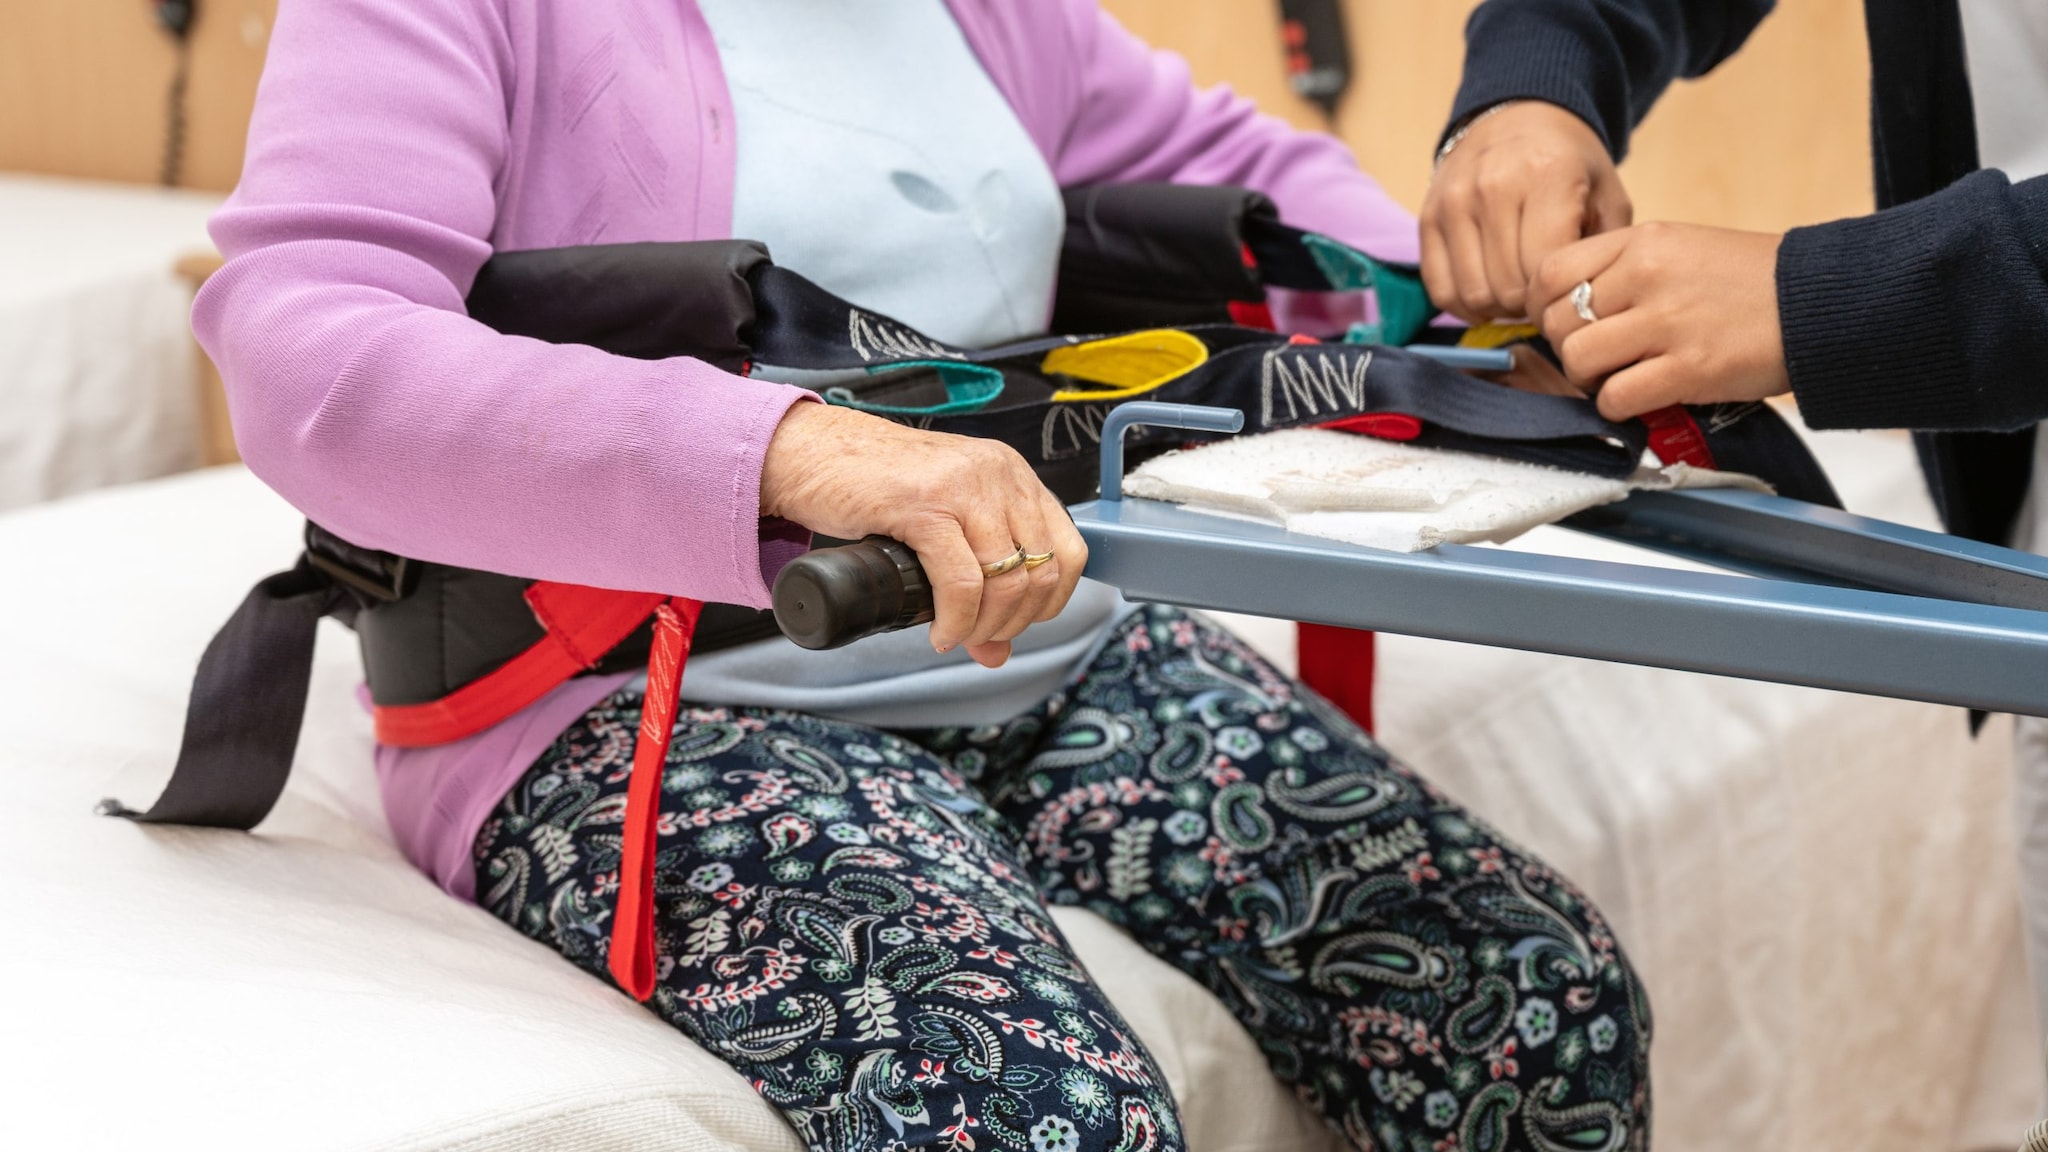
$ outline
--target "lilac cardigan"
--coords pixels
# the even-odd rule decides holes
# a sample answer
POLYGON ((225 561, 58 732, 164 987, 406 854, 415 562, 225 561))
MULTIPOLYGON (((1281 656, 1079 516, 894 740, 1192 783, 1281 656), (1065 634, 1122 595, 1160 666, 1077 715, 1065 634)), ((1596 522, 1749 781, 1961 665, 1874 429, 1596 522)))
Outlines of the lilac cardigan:
MULTIPOLYGON (((624 0, 602 5, 511 0, 284 0, 252 119, 244 178, 210 228, 227 261, 195 301, 194 330, 223 375, 240 452, 253 471, 306 514, 354 542, 445 563, 568 582, 764 607, 773 573, 792 546, 759 517, 759 476, 769 437, 800 389, 733 376, 696 360, 639 361, 497 334, 466 318, 462 301, 480 264, 495 250, 729 236, 735 154, 731 104, 710 31, 691 0, 624 0)), ((969 43, 1064 186, 1133 181, 1238 184, 1267 192, 1289 220, 1399 261, 1416 259, 1415 225, 1330 137, 1297 132, 1223 89, 1196 91, 1180 58, 1147 48, 1088 0, 947 0, 969 43)), ((407 796, 392 822, 416 862, 466 846, 506 779, 504 759, 469 747, 442 758, 461 797, 407 796)), ((557 731, 582 709, 564 699, 546 719, 557 731)), ((448 859, 430 868, 446 886, 465 892, 448 859)))

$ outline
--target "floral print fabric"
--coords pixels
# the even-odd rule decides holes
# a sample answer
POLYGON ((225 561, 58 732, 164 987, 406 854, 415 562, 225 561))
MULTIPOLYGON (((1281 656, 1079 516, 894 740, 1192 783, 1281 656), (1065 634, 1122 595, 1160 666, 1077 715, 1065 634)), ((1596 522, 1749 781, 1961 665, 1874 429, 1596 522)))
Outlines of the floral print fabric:
MULTIPOLYGON (((1648 1008, 1605 922, 1566 880, 1497 836, 1389 757, 1352 723, 1224 633, 1172 608, 1146 608, 1122 623, 1083 677, 1033 711, 996 727, 889 732, 783 711, 685 708, 663 779, 657 871, 659 984, 651 1007, 746 1076, 818 1152, 936 1148, 1063 1152, 1184 1148, 1176 1110, 1154 1062, 1075 959, 1045 911, 1045 901, 1089 907, 1210 988, 1256 1038, 1274 1070, 1359 1148, 1391 1152, 1606 1151, 1648 1147, 1648 1008)), ((639 695, 622 691, 570 728, 506 798, 475 844, 482 904, 602 978, 639 695)))

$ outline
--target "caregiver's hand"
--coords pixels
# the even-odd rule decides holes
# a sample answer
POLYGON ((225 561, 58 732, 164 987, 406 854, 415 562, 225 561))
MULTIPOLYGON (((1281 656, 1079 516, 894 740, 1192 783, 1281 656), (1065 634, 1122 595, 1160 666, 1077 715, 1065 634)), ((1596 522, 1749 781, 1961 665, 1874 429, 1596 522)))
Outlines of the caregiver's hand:
POLYGON ((789 409, 770 442, 761 476, 761 511, 831 536, 854 539, 879 533, 902 541, 917 553, 934 589, 935 617, 929 632, 934 648, 943 653, 962 643, 975 662, 994 668, 1008 659, 1011 640, 1032 623, 1050 620, 1064 607, 1082 575, 1088 550, 1061 503, 1045 488, 1021 456, 1000 442, 908 428, 875 416, 816 403, 798 403, 789 409), (1029 553, 1055 553, 1049 562, 985 578, 981 566, 1010 557, 1020 545, 1029 553))
POLYGON ((1422 271, 1433 304, 1470 322, 1527 316, 1536 305, 1527 294, 1544 257, 1582 237, 1629 225, 1633 207, 1603 143, 1584 121, 1555 105, 1533 100, 1513 103, 1479 116, 1443 159, 1431 181, 1420 218, 1422 271))
POLYGON ((1543 306, 1541 324, 1572 382, 1587 390, 1598 386, 1598 409, 1609 419, 1622 420, 1677 403, 1706 403, 1763 399, 1789 390, 1775 287, 1775 264, 1781 236, 1688 225, 1653 223, 1592 237, 1559 251, 1544 262, 1531 292, 1543 306), (1571 293, 1582 282, 1590 285, 1588 305, 1597 319, 1590 323, 1578 314, 1571 293))

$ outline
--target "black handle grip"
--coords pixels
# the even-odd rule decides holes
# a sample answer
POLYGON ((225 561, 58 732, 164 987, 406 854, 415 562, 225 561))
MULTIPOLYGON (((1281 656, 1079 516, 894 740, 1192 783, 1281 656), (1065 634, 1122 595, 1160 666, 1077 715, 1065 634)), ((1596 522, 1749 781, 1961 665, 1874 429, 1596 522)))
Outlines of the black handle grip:
POLYGON ((932 588, 915 553, 906 544, 875 534, 853 544, 814 550, 786 565, 778 575, 772 593, 774 617, 783 634, 799 646, 814 650, 838 648, 875 634, 931 621, 934 614, 932 588))

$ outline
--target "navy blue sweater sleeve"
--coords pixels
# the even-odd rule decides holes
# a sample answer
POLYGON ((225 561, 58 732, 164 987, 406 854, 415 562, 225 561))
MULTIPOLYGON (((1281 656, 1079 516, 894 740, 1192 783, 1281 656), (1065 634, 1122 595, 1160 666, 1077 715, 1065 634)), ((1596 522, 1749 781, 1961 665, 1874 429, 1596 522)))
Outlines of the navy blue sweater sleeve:
POLYGON ((1488 0, 1475 10, 1466 27, 1467 56, 1450 124, 1454 126, 1490 106, 1509 99, 1534 98, 1557 104, 1577 114, 1597 131, 1616 160, 1625 155, 1631 131, 1674 78, 1700 76, 1736 51, 1773 5, 1775 0, 1488 0))
POLYGON ((2048 176, 2012 184, 1998 171, 1980 171, 1928 197, 1871 215, 1791 231, 1780 248, 1776 276, 1787 364, 1803 418, 1814 428, 1890 427, 1948 431, 2016 429, 2048 419, 2048 176))

